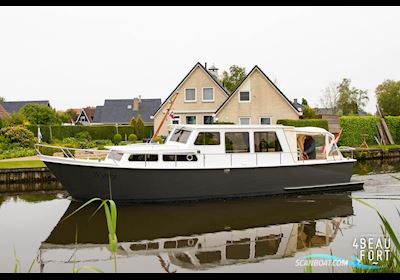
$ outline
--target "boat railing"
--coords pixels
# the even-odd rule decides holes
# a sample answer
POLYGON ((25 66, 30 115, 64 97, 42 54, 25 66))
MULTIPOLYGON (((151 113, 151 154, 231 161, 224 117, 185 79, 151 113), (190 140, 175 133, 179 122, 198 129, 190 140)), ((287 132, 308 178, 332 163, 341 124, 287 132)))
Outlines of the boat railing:
POLYGON ((113 163, 117 166, 124 164, 120 162, 123 154, 136 155, 159 155, 159 159, 156 161, 147 160, 148 156, 144 156, 142 161, 133 161, 134 166, 151 167, 156 163, 162 161, 165 167, 174 166, 172 167, 187 166, 188 162, 192 162, 191 166, 205 167, 214 166, 225 166, 229 167, 236 166, 252 166, 276 164, 277 165, 296 163, 304 163, 311 162, 315 160, 320 160, 335 161, 343 159, 342 155, 333 153, 329 156, 323 153, 317 154, 320 156, 315 159, 305 159, 301 157, 299 151, 289 152, 280 151, 278 152, 244 152, 222 153, 202 153, 196 149, 164 150, 128 150, 110 149, 106 150, 88 149, 74 148, 59 146, 55 146, 43 144, 36 144, 35 149, 38 155, 61 157, 74 160, 88 160, 103 161, 109 159, 108 163, 113 163), (164 155, 175 155, 174 160, 166 161, 162 159, 164 155), (186 160, 178 160, 178 155, 192 155, 186 160), (193 155, 198 158, 193 160, 193 155))
POLYGON ((34 147, 38 155, 58 157, 62 157, 74 160, 92 160, 101 161, 107 158, 111 159, 116 166, 118 163, 110 154, 116 151, 110 150, 86 149, 58 146, 43 144, 35 144, 34 147))

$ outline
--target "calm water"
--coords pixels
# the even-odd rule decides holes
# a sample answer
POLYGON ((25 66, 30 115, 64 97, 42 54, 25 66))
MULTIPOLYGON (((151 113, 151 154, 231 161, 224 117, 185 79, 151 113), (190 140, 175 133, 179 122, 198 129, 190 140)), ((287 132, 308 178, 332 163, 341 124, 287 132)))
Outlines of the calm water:
MULTIPOLYGON (((183 203, 118 205, 118 217, 117 232, 119 243, 117 264, 119 272, 163 272, 167 270, 181 272, 303 272, 304 268, 295 266, 297 259, 310 253, 320 253, 331 254, 349 259, 356 252, 352 245, 355 238, 367 237, 381 233, 379 220, 375 212, 362 204, 349 198, 349 194, 364 199, 381 210, 393 224, 395 228, 399 228, 400 220, 394 208, 400 208, 400 181, 389 181, 380 175, 367 176, 368 186, 362 191, 334 194, 322 194, 282 197, 259 198, 183 203)), ((113 272, 113 263, 108 246, 107 230, 103 210, 90 219, 97 205, 90 206, 65 221, 60 220, 79 207, 80 203, 67 199, 61 192, 50 194, 28 194, 0 196, 0 272, 12 272, 14 266, 13 247, 21 264, 21 271, 26 271, 35 258, 33 272, 72 272, 74 253, 77 267, 94 266, 108 272, 113 272)), ((321 267, 313 271, 329 272, 331 268, 321 267)), ((335 268, 336 272, 350 271, 349 267, 335 268)))

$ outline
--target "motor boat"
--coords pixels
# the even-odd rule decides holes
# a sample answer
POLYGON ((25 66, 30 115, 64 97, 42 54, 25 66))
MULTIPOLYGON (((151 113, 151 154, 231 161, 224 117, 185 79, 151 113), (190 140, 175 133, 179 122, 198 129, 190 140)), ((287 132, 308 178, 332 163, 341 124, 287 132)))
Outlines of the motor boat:
POLYGON ((360 190, 364 183, 351 181, 353 164, 357 160, 344 157, 339 150, 335 136, 323 128, 315 127, 298 127, 279 125, 212 125, 172 125, 164 144, 154 143, 146 143, 110 146, 104 151, 92 149, 77 149, 37 144, 35 147, 39 157, 56 177, 73 198, 80 200, 86 200, 96 197, 124 201, 140 202, 193 200, 291 194, 326 191, 360 190))

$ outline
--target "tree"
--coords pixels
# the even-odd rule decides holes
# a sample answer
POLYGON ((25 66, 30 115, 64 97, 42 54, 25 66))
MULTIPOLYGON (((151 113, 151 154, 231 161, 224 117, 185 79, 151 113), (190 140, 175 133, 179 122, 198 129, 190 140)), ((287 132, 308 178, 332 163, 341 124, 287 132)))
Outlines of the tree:
POLYGON ((355 88, 356 87, 351 87, 351 79, 344 78, 340 84, 338 85, 337 89, 339 93, 339 97, 337 102, 337 106, 339 111, 342 115, 358 115, 358 111, 363 109, 366 105, 369 99, 367 90, 363 90, 355 88))
POLYGON ((314 119, 316 118, 316 114, 315 110, 308 105, 305 105, 303 109, 303 118, 306 119, 314 119))
POLYGON ((308 103, 306 99, 304 98, 302 98, 302 100, 301 104, 304 106, 308 106, 308 103))
POLYGON ((20 110, 20 111, 26 118, 31 124, 41 124, 45 125, 54 124, 58 124, 61 122, 56 113, 56 112, 49 107, 45 105, 39 104, 25 104, 20 110))
POLYGON ((140 140, 144 138, 144 124, 142 119, 140 115, 137 118, 136 125, 134 131, 135 129, 135 133, 138 139, 140 140))
POLYGON ((229 69, 229 72, 225 71, 223 72, 221 81, 226 89, 231 93, 235 90, 238 85, 244 80, 246 76, 246 72, 245 67, 240 67, 236 65, 232 65, 229 69))
POLYGON ((57 113, 57 117, 62 121, 60 122, 67 123, 74 123, 76 120, 78 116, 78 112, 77 114, 73 109, 69 109, 65 111, 58 111, 57 113))
POLYGON ((6 101, 4 97, 0 96, 0 103, 5 102, 6 101))
POLYGON ((6 116, 3 118, 4 126, 8 126, 23 125, 27 122, 27 120, 24 115, 19 112, 15 112, 11 114, 6 116))
POLYGON ((336 82, 331 82, 328 87, 327 87, 322 91, 322 95, 319 100, 320 105, 324 108, 330 109, 332 110, 332 114, 336 114, 338 109, 337 106, 338 98, 339 100, 338 83, 336 82))
POLYGON ((133 116, 130 121, 130 125, 135 129, 137 122, 133 116))
POLYGON ((381 110, 384 115, 389 115, 396 116, 400 115, 400 81, 390 80, 386 80, 377 86, 375 91, 378 104, 381 110))

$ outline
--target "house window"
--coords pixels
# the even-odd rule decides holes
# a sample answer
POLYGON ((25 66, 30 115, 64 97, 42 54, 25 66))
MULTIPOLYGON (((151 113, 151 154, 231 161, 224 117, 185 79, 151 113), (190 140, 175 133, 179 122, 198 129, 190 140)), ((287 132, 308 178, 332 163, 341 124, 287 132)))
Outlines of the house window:
POLYGON ((239 124, 242 125, 249 125, 250 123, 250 117, 240 117, 239 120, 239 124))
POLYGON ((189 89, 185 89, 185 96, 184 101, 187 102, 196 102, 196 89, 194 88, 187 88, 189 89))
POLYGON ((186 124, 196 124, 196 116, 186 116, 186 124))
POLYGON ((197 137, 194 144, 197 145, 219 145, 220 143, 220 133, 218 132, 200 132, 197 137))
POLYGON ((265 125, 269 125, 273 122, 271 122, 271 117, 260 117, 260 124, 265 125))
POLYGON ((213 122, 213 117, 211 116, 204 116, 203 120, 204 122, 202 123, 207 124, 212 124, 213 122))
POLYGON ((281 152, 282 150, 279 140, 275 132, 254 132, 254 142, 255 152, 281 152))
POLYGON ((250 92, 248 91, 241 91, 243 92, 239 92, 239 101, 242 102, 250 102, 250 92))
POLYGON ((171 122, 173 124, 180 124, 180 116, 174 116, 174 117, 171 122))
POLYGON ((203 88, 203 102, 213 102, 214 100, 214 89, 212 88, 203 88))
POLYGON ((249 133, 247 132, 226 132, 225 135, 225 149, 226 153, 246 153, 250 152, 249 139, 249 133))

